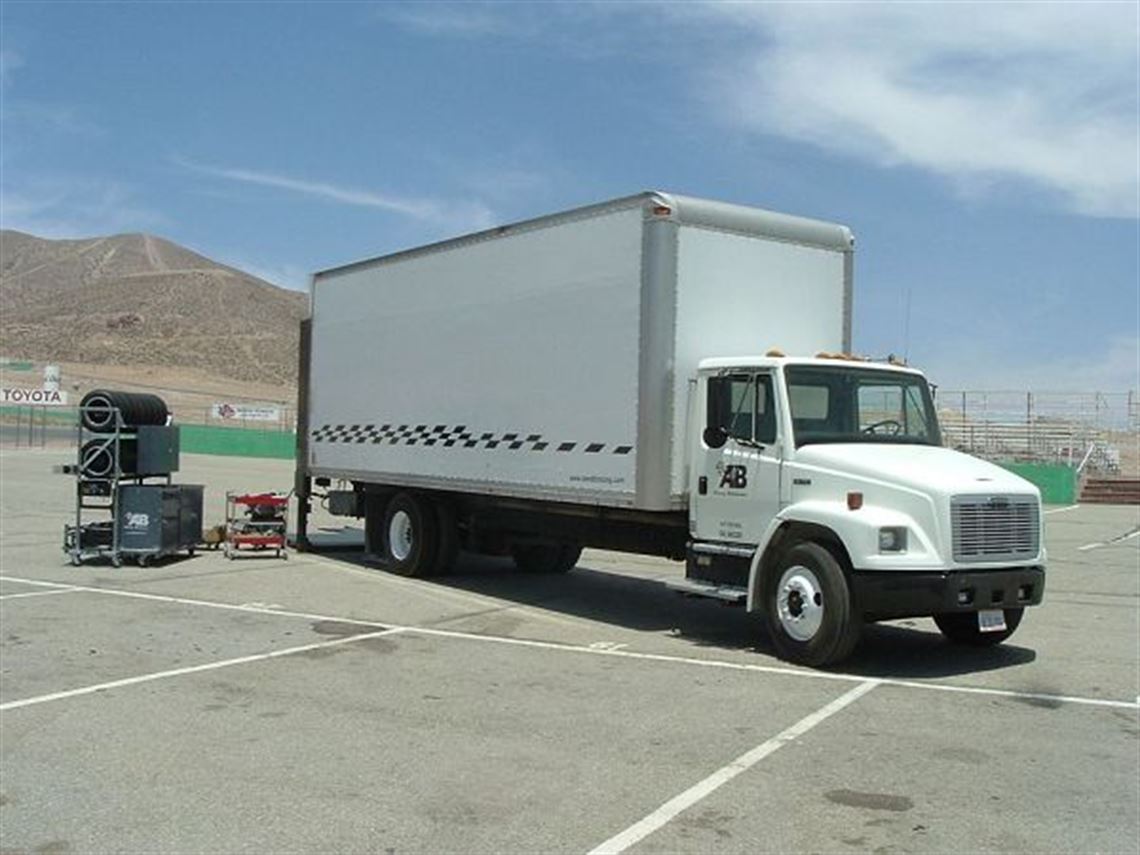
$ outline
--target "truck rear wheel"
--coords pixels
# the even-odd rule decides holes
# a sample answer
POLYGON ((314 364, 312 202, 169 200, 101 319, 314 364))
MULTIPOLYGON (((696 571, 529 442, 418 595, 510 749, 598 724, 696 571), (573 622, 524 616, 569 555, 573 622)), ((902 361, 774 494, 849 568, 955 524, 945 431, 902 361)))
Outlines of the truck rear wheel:
POLYGON ((566 573, 577 564, 583 548, 577 544, 563 543, 561 544, 534 544, 516 545, 511 548, 511 555, 518 569, 530 573, 566 573))
POLYGON ((384 536, 387 569, 400 575, 416 577, 429 575, 435 568, 438 544, 438 526, 436 512, 431 502, 410 493, 399 493, 389 502, 385 511, 382 532, 384 536))
POLYGON ((848 657, 859 640, 862 622, 852 608, 851 594, 843 568, 827 549, 816 543, 802 543, 790 548, 769 575, 764 598, 767 623, 777 653, 781 658, 804 665, 815 666, 834 664, 848 657))
POLYGON ((993 646, 1004 641, 1012 635, 1019 625, 1023 616, 1024 608, 1004 609, 1006 629, 994 632, 980 632, 978 624, 977 612, 946 613, 936 614, 933 618, 940 631, 950 642, 977 647, 993 646))

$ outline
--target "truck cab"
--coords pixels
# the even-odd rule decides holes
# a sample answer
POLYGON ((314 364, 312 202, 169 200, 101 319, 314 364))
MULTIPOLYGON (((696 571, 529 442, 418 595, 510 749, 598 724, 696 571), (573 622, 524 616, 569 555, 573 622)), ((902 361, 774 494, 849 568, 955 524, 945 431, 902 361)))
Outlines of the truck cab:
POLYGON ((675 588, 743 603, 766 618, 778 654, 794 661, 820 666, 839 661, 851 652, 866 621, 930 615, 951 641, 985 646, 1007 639, 1020 622, 1025 607, 1041 603, 1045 583, 1040 496, 1035 486, 998 466, 943 447, 931 390, 921 372, 902 366, 843 357, 796 358, 772 356, 705 359, 699 363, 690 418, 690 540, 685 579, 675 588))

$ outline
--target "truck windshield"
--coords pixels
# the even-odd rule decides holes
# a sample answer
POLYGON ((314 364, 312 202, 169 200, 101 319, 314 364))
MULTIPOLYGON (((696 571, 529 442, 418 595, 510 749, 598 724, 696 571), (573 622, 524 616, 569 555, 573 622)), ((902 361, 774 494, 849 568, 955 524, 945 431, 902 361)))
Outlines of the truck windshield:
POLYGON ((928 385, 922 377, 907 373, 845 367, 788 366, 785 373, 796 446, 813 443, 862 442, 940 445, 941 441, 935 413, 928 385))

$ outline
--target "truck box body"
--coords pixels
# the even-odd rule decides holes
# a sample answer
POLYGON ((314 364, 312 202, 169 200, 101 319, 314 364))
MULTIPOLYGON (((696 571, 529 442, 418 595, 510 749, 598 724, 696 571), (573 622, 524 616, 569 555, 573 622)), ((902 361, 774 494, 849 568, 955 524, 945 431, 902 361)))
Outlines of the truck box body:
POLYGON ((852 236, 844 227, 754 209, 658 193, 645 193, 317 273, 313 280, 306 465, 309 474, 383 484, 658 511, 686 508, 686 434, 691 380, 703 356, 757 353, 776 346, 792 354, 850 349, 852 236))

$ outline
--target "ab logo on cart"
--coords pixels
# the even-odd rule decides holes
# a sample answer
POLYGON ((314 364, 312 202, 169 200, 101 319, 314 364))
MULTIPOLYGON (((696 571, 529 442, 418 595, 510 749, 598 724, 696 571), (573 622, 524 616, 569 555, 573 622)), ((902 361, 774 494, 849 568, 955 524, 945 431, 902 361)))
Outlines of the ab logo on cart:
POLYGON ((149 515, 145 513, 139 513, 129 512, 125 514, 125 528, 130 529, 141 529, 146 530, 149 526, 149 515))
POLYGON ((721 473, 721 479, 718 486, 720 488, 728 487, 734 489, 743 489, 747 487, 747 467, 740 465, 725 465, 721 473))

